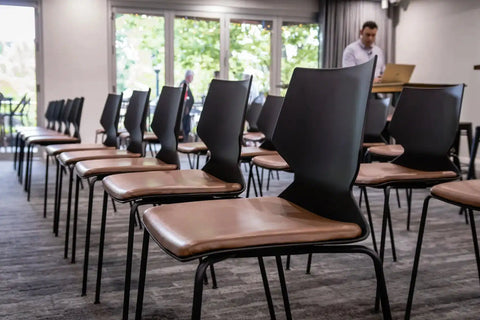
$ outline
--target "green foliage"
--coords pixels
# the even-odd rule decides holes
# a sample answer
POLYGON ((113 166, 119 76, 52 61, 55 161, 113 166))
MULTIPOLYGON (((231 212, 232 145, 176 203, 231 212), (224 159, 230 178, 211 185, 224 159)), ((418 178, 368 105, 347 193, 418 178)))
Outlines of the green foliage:
MULTIPOLYGON (((294 69, 296 67, 319 68, 319 29, 318 24, 286 24, 282 26, 282 45, 281 78, 282 84, 288 85, 294 69)), ((281 94, 285 94, 286 89, 283 89, 281 94)))

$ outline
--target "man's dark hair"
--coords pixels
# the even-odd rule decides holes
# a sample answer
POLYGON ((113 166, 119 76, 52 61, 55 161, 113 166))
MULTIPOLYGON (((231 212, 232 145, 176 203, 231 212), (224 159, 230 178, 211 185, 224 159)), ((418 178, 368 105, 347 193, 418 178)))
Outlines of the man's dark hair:
POLYGON ((373 21, 368 21, 363 24, 362 29, 363 30, 368 27, 368 28, 373 29, 378 29, 378 28, 377 24, 373 21))

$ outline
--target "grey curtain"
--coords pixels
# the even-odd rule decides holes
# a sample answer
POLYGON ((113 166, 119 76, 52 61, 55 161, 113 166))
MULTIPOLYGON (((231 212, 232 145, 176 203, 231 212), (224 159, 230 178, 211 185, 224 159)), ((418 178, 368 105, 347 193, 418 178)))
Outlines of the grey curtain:
POLYGON ((327 68, 341 67, 343 50, 350 43, 358 39, 360 30, 362 25, 365 21, 371 20, 376 22, 378 26, 378 30, 376 40, 376 44, 385 52, 385 62, 394 62, 393 51, 394 36, 393 31, 393 21, 388 17, 392 15, 393 8, 387 9, 382 9, 379 1, 337 0, 323 0, 323 4, 325 9, 324 58, 324 62, 323 66, 327 68))

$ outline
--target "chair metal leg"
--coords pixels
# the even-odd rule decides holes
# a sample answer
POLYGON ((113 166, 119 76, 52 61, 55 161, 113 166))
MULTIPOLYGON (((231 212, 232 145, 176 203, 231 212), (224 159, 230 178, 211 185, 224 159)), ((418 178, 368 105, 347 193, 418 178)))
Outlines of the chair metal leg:
POLYGON ((25 173, 24 182, 24 191, 27 191, 27 184, 29 168, 30 163, 29 162, 30 144, 27 144, 26 147, 27 150, 25 158, 25 170, 24 175, 25 173))
POLYGON ((108 192, 104 191, 103 201, 102 214, 101 223, 100 238, 99 245, 98 262, 97 273, 96 286, 95 299, 94 303, 96 304, 100 303, 100 298, 101 282, 103 262, 104 244, 106 224, 107 207, 108 201, 108 192))
MULTIPOLYGON (((136 315, 135 319, 140 320, 142 315, 143 303, 146 274, 146 270, 148 258, 149 240, 150 236, 147 230, 145 228, 144 233, 141 258, 140 272, 139 277, 139 281, 137 295, 136 311, 136 315)), ((125 316, 123 320, 126 320, 125 316)), ((128 317, 128 311, 127 314, 128 317)))
POLYGON ((263 284, 267 302, 270 316, 271 320, 275 320, 276 318, 272 299, 270 290, 267 276, 263 259, 263 257, 258 257, 258 261, 261 273, 262 279, 263 284))
POLYGON ((58 191, 57 204, 55 209, 54 218, 54 232, 56 237, 58 237, 59 227, 60 214, 61 202, 62 189, 63 177, 63 170, 61 166, 60 166, 59 170, 58 191))
POLYGON ((386 234, 387 222, 388 218, 386 213, 389 203, 388 205, 389 199, 388 201, 390 191, 388 186, 384 190, 384 211, 382 219, 381 239, 380 246, 380 259, 383 263, 384 259, 385 243, 386 234))
POLYGON ((55 224, 57 208, 58 204, 59 192, 59 185, 60 169, 60 165, 58 161, 56 163, 55 188, 54 202, 53 219, 53 233, 55 233, 55 224))
POLYGON ((398 208, 401 208, 401 203, 399 193, 398 188, 395 188, 396 193, 397 203, 398 208))
POLYGON ((202 297, 203 293, 203 279, 207 268, 210 262, 206 258, 198 265, 195 276, 194 292, 192 309, 192 313, 191 320, 200 320, 201 318, 202 297))
POLYGON ((365 203, 367 214, 367 216, 370 228, 371 236, 373 244, 374 251, 378 253, 377 243, 376 242, 376 238, 374 230, 373 222, 370 209, 368 196, 367 192, 366 187, 361 187, 361 194, 363 193, 365 197, 365 203))
POLYGON ((468 209, 468 213, 470 218, 470 223, 472 234, 472 238, 474 246, 474 250, 477 264, 477 269, 479 276, 479 281, 480 279, 480 257, 478 241, 475 223, 474 217, 472 209, 468 209))
POLYGON ((389 210, 389 206, 388 206, 386 214, 387 214, 388 222, 388 226, 389 230, 390 238, 392 253, 393 261, 396 262, 397 260, 395 244, 394 237, 392 222, 390 208, 389 210))
POLYGON ((26 185, 27 189, 27 201, 30 201, 31 192, 31 188, 33 171, 33 146, 32 149, 30 153, 30 167, 28 177, 28 184, 26 185))
POLYGON ((47 154, 46 159, 45 179, 44 190, 44 200, 43 215, 45 219, 47 215, 47 205, 48 191, 48 187, 49 169, 49 165, 50 155, 47 154))
POLYGON ((68 194, 67 213, 66 222, 65 237, 64 254, 64 258, 67 258, 68 256, 69 237, 71 212, 72 189, 73 185, 73 175, 74 167, 70 166, 68 167, 69 171, 69 185, 68 194))
POLYGON ((77 176, 76 179, 75 194, 74 215, 73 221, 72 242, 72 246, 71 263, 75 263, 76 253, 76 246, 77 232, 78 212, 79 192, 79 187, 81 179, 81 178, 77 176))
POLYGON ((410 231, 411 212, 412 191, 412 189, 411 188, 407 188, 406 190, 407 204, 407 231, 410 231))
POLYGON ((90 239, 91 228, 92 214, 93 200, 95 179, 91 179, 93 180, 88 181, 89 187, 89 195, 88 204, 86 232, 84 258, 83 270, 82 291, 82 296, 86 295, 87 286, 88 270, 89 259, 90 239))
POLYGON ((128 317, 129 302, 130 294, 130 287, 132 264, 133 249, 134 237, 134 229, 135 213, 139 205, 136 201, 131 207, 130 210, 128 233, 127 255, 126 262, 126 268, 124 288, 123 314, 123 319, 127 319, 128 317))
POLYGON ((312 258, 313 254, 311 253, 308 254, 307 263, 306 272, 304 273, 309 274, 311 273, 311 266, 312 258))
POLYGON ((191 154, 187 153, 187 157, 189 164, 191 170, 192 168, 193 170, 194 166, 190 157, 190 155, 191 154))
POLYGON ((290 270, 291 259, 291 255, 290 254, 288 255, 287 256, 285 270, 290 270))
POLYGON ((255 190, 255 196, 257 196, 257 193, 254 181, 253 180, 253 162, 250 162, 249 167, 248 180, 246 194, 246 198, 249 198, 250 190, 250 186, 253 181, 254 192, 255 190))
POLYGON ((212 281, 212 289, 216 289, 218 288, 216 278, 214 266, 214 264, 210 264, 210 270, 212 281))
POLYGON ((414 261, 413 265, 411 278, 405 314, 405 320, 411 319, 410 318, 411 311, 412 305, 414 292, 417 274, 422 244, 426 221, 428 206, 431 196, 427 196, 424 201, 421 220, 420 223, 418 236, 416 248, 414 261))
POLYGON ((289 301, 288 294, 282 263, 281 256, 276 256, 277 269, 278 271, 282 294, 284 305, 285 312, 287 320, 291 320, 292 318, 289 301))
POLYGON ((112 208, 113 206, 113 210, 116 214, 117 211, 116 204, 115 205, 115 200, 112 198, 111 197, 112 208))
POLYGON ((257 178, 258 183, 259 187, 259 191, 260 197, 263 197, 262 187, 263 183, 261 181, 264 179, 261 179, 259 173, 258 166, 255 166, 257 178))

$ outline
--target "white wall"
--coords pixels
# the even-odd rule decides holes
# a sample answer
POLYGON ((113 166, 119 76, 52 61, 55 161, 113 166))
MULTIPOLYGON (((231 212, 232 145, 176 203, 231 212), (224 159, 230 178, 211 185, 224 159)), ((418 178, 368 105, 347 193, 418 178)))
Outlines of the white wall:
POLYGON ((396 29, 396 62, 417 64, 411 82, 451 83, 463 83, 467 84, 462 108, 461 121, 473 122, 475 126, 480 124, 480 70, 473 70, 473 65, 480 65, 480 39, 478 35, 480 28, 480 0, 403 0, 409 3, 406 10, 401 9, 399 23, 396 29))
POLYGON ((107 44, 107 7, 106 0, 76 0, 72 1, 58 0, 43 0, 42 5, 42 22, 44 57, 44 105, 51 100, 71 98, 79 96, 85 97, 81 127, 82 142, 93 142, 95 129, 99 127, 99 120, 108 91, 107 44))

